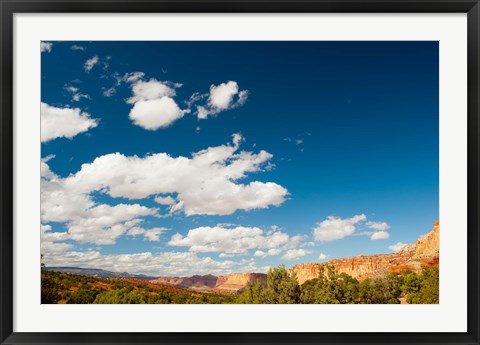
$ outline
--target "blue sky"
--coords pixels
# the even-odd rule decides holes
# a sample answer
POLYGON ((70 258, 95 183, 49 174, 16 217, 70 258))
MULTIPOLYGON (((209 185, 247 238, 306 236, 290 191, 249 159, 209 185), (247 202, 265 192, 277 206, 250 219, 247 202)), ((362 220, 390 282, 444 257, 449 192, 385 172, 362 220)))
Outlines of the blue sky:
POLYGON ((439 217, 438 162, 438 42, 42 42, 42 247, 47 265, 69 265, 157 275, 177 275, 261 271, 284 262, 285 266, 364 254, 389 253, 429 231, 439 217))

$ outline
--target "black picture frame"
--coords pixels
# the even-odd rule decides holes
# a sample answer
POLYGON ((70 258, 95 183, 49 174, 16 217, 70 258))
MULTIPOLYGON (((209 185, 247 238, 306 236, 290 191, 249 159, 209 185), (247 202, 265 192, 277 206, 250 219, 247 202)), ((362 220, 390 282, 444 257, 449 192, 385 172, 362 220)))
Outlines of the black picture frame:
POLYGON ((478 200, 480 183, 479 158, 479 144, 480 126, 479 122, 480 74, 479 65, 480 33, 480 5, 478 0, 267 0, 140 0, 100 0, 31 0, 27 1, 0 0, 1 22, 1 84, 0 101, 1 105, 0 196, 0 340, 2 344, 193 344, 201 343, 226 344, 371 344, 377 343, 414 344, 479 344, 479 248, 479 224, 480 216, 478 200), (250 12, 265 13, 306 13, 437 13, 448 12, 467 13, 468 27, 468 217, 468 330, 464 333, 262 333, 45 333, 23 333, 13 332, 13 204, 14 197, 13 188, 14 175, 13 166, 13 41, 14 37, 13 16, 17 13, 96 13, 246 13, 250 12))

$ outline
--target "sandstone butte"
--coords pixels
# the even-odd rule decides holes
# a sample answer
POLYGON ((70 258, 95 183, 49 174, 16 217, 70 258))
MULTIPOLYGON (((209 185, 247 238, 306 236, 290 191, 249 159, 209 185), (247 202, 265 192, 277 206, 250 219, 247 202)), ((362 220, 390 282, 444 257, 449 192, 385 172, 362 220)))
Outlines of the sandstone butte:
MULTIPOLYGON (((333 265, 338 273, 346 273, 357 279, 361 280, 383 276, 391 272, 399 274, 409 270, 419 273, 423 267, 438 265, 439 261, 439 222, 435 221, 432 230, 414 243, 408 245, 397 253, 360 256, 340 259, 334 259, 324 263, 309 263, 296 265, 288 270, 294 272, 300 284, 308 280, 317 278, 320 265, 333 265)), ((176 286, 200 291, 225 292, 239 292, 249 283, 259 283, 266 286, 267 278, 266 274, 260 273, 242 273, 216 277, 212 275, 176 278, 161 277, 151 281, 157 284, 176 286)))

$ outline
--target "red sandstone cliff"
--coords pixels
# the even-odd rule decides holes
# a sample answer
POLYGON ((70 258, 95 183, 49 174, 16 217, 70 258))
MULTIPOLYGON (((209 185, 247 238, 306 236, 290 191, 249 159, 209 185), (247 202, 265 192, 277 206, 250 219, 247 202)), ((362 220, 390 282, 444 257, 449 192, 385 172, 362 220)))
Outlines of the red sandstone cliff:
POLYGON ((344 272, 360 280, 384 275, 390 272, 401 273, 408 270, 420 272, 423 267, 435 265, 439 263, 439 221, 434 223, 433 230, 425 235, 424 237, 417 240, 415 244, 407 246, 397 253, 362 256, 358 256, 349 258, 331 260, 323 264, 313 263, 296 265, 289 270, 295 273, 300 284, 307 280, 316 278, 318 275, 319 265, 330 265, 334 266, 337 272, 344 272))
MULTIPOLYGON (((300 284, 306 281, 317 277, 320 265, 333 265, 338 273, 344 272, 360 280, 384 275, 390 272, 399 274, 408 270, 420 272, 423 267, 435 265, 439 263, 439 221, 434 223, 433 230, 412 244, 408 245, 397 253, 362 256, 331 260, 325 263, 317 263, 299 264, 288 270, 295 273, 300 284)), ((193 290, 220 292, 239 292, 249 283, 260 283, 266 286, 267 278, 266 274, 258 273, 243 273, 217 277, 212 275, 185 277, 161 277, 150 281, 154 283, 164 285, 170 285, 193 290)))
POLYGON ((191 277, 160 277, 150 281, 150 282, 161 285, 166 285, 195 290, 202 291, 207 291, 211 289, 216 285, 217 281, 217 277, 212 275, 198 276, 200 275, 195 275, 191 277))

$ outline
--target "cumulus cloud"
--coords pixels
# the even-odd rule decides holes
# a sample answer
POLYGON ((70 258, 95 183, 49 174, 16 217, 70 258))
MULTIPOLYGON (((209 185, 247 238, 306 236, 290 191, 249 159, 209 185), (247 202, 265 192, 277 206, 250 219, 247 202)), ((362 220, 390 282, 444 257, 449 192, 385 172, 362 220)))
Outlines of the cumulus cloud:
MULTIPOLYGON (((200 119, 207 119, 209 116, 213 116, 223 111, 236 108, 243 105, 246 101, 248 97, 248 90, 242 90, 240 92, 237 82, 233 81, 229 81, 226 83, 222 83, 218 85, 211 85, 206 104, 197 106, 197 117, 200 119)), ((202 97, 197 93, 192 96, 191 103, 196 101, 202 97)))
POLYGON ((175 84, 167 82, 162 82, 152 78, 148 81, 139 80, 144 76, 141 72, 134 74, 124 76, 125 80, 129 82, 133 82, 132 87, 133 96, 128 99, 126 103, 133 104, 133 106, 129 113, 129 117, 134 124, 148 130, 155 130, 167 127, 190 111, 189 109, 181 110, 173 98, 176 94, 175 88, 180 87, 182 84, 175 84))
POLYGON ((384 231, 389 229, 391 227, 385 222, 376 222, 368 221, 366 224, 367 227, 374 230, 380 231, 384 231))
POLYGON ((64 184, 72 189, 77 190, 77 194, 87 194, 95 191, 106 193, 115 198, 120 197, 131 199, 140 199, 160 194, 174 198, 176 203, 171 206, 171 212, 182 211, 187 215, 227 215, 239 210, 250 210, 278 206, 284 202, 288 192, 284 187, 272 182, 251 181, 247 184, 238 183, 237 180, 245 178, 248 173, 261 171, 263 165, 273 156, 264 150, 257 153, 243 151, 237 152, 242 139, 241 135, 233 135, 233 144, 207 148, 193 154, 191 158, 183 157, 172 157, 165 153, 152 154, 143 158, 135 156, 128 157, 118 153, 101 156, 89 164, 83 164, 81 170, 65 179, 64 184))
POLYGON ((84 68, 87 73, 91 71, 95 65, 97 65, 99 62, 99 57, 96 55, 91 58, 85 61, 84 66, 84 68))
POLYGON ((66 251, 60 255, 52 255, 49 253, 45 253, 44 261, 47 266, 67 266, 89 268, 100 268, 116 272, 139 273, 157 277, 160 276, 190 276, 196 274, 203 275, 207 274, 222 275, 231 273, 258 272, 262 270, 256 267, 253 259, 245 259, 237 261, 226 260, 222 261, 215 260, 210 257, 199 257, 196 253, 190 252, 163 252, 156 255, 149 252, 130 254, 121 254, 103 255, 97 251, 87 251, 83 252, 75 251, 66 251))
POLYGON ((292 250, 288 250, 282 257, 283 260, 291 260, 299 258, 304 256, 310 253, 311 252, 303 249, 290 249, 292 250))
MULTIPOLYGON (((244 227, 240 226, 233 228, 228 228, 219 226, 213 227, 200 227, 188 231, 187 235, 184 236, 178 233, 174 235, 168 243, 168 246, 189 247, 189 251, 196 252, 221 252, 229 254, 245 254, 252 249, 274 249, 276 250, 266 252, 264 256, 271 255, 278 255, 281 251, 279 247, 283 247, 289 244, 292 239, 288 234, 278 231, 266 233, 261 229, 256 227, 244 227)), ((264 252, 262 251, 256 255, 262 257, 264 252)))
POLYGON ((159 196, 154 198, 154 201, 161 205, 173 205, 175 202, 175 198, 174 200, 171 196, 163 197, 159 196))
POLYGON ((338 217, 330 216, 325 220, 318 224, 314 229, 313 233, 315 241, 327 242, 341 239, 351 235, 355 232, 356 226, 359 222, 366 220, 366 216, 363 214, 357 215, 351 218, 347 218, 343 219, 338 217))
POLYGON ((400 242, 396 242, 398 243, 392 245, 388 247, 391 251, 396 252, 398 252, 408 245, 408 244, 400 242))
POLYGON ((265 252, 260 250, 255 251, 254 256, 265 258, 269 256, 273 256, 278 255, 283 251, 281 249, 273 248, 265 252))
POLYGON ((189 111, 187 110, 181 110, 173 99, 169 97, 161 97, 163 98, 152 100, 141 100, 135 103, 129 114, 129 118, 133 121, 134 124, 148 130, 156 130, 161 128, 165 128, 171 125, 172 123, 181 118, 189 111))
POLYGON ((160 236, 161 234, 170 229, 163 227, 158 227, 149 229, 145 229, 141 227, 135 227, 130 229, 127 233, 127 235, 133 236, 137 236, 142 235, 146 241, 160 241, 160 236))
POLYGON ((42 53, 45 52, 50 53, 52 49, 53 44, 50 42, 43 42, 43 40, 40 44, 41 51, 42 53))
POLYGON ((371 235, 371 240, 377 240, 388 239, 390 237, 388 232, 383 231, 377 231, 371 235))
POLYGON ((133 80, 137 77, 139 77, 135 83, 132 84, 132 90, 133 96, 128 99, 126 103, 133 104, 139 101, 155 100, 164 97, 174 97, 176 94, 175 88, 169 83, 159 81, 153 78, 148 81, 139 80, 142 76, 136 74, 129 76, 123 76, 127 79, 133 80))
POLYGON ((329 255, 323 254, 325 253, 320 253, 319 258, 318 256, 318 260, 322 261, 327 259, 329 255))
POLYGON ((57 138, 64 137, 70 139, 80 133, 85 132, 92 128, 96 127, 98 123, 96 119, 92 119, 88 113, 82 111, 78 108, 58 108, 41 102, 41 141, 46 142, 57 138))
POLYGON ((41 253, 49 253, 49 255, 58 255, 64 252, 73 248, 74 247, 72 244, 57 242, 68 240, 69 236, 67 232, 51 232, 52 229, 50 225, 44 225, 42 224, 40 229, 41 231, 41 253))
POLYGON ((53 157, 47 157, 41 161, 41 219, 44 224, 51 222, 58 222, 65 223, 68 230, 68 239, 83 243, 93 243, 101 245, 114 244, 117 238, 121 236, 133 227, 137 226, 142 221, 141 217, 156 215, 158 210, 154 208, 149 208, 136 204, 123 204, 111 205, 95 203, 91 195, 79 192, 76 188, 67 185, 66 180, 53 173, 48 165, 48 160, 53 157))

